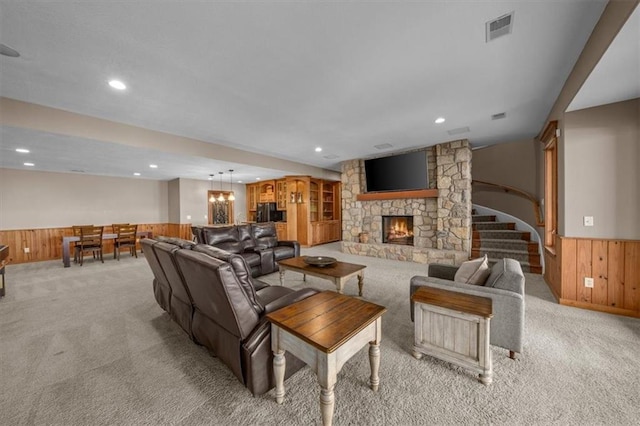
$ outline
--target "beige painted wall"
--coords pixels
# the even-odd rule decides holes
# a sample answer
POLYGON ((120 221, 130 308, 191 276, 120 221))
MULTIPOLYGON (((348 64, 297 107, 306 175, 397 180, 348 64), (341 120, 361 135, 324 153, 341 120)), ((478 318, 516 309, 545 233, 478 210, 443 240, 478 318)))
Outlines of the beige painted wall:
MULTIPOLYGON (((208 211, 207 193, 212 187, 211 182, 191 179, 179 179, 180 183, 180 223, 191 223, 195 225, 202 225, 208 223, 207 215, 208 211), (191 216, 190 221, 187 216, 191 216)), ((237 222, 246 220, 246 192, 244 184, 234 183, 233 188, 234 195, 236 199, 234 202, 234 221, 237 222)), ((228 182, 223 182, 222 189, 229 192, 230 187, 228 182)), ((213 190, 221 189, 218 181, 213 182, 213 190)))
POLYGON ((571 237, 640 239, 640 154, 640 98, 627 101, 565 113, 564 158, 565 235, 571 237), (583 216, 594 216, 594 227, 583 226, 583 216))
MULTIPOLYGON (((573 187, 568 186, 566 180, 566 171, 563 166, 573 160, 565 155, 565 111, 622 27, 638 5, 640 0, 628 0, 626 1, 609 1, 575 65, 571 73, 567 79, 546 120, 540 129, 541 133, 550 121, 557 120, 561 134, 557 141, 558 145, 558 214, 557 219, 558 230, 557 234, 561 236, 571 236, 567 231, 568 221, 568 209, 570 209, 566 188, 573 192, 573 187)), ((544 191, 544 159, 539 154, 538 169, 539 191, 544 191)), ((596 168, 592 173, 596 175, 600 173, 596 168)))
POLYGON ((181 215, 180 210, 180 179, 173 179, 167 183, 168 187, 168 218, 170 223, 181 223, 180 220, 181 215))
POLYGON ((65 173, 58 173, 0 169, 0 230, 64 227, 81 224, 107 225, 120 222, 141 223, 168 223, 168 187, 167 182, 139 179, 117 178, 65 173))
MULTIPOLYGON (((478 180, 511 186, 527 192, 535 197, 537 190, 537 168, 536 151, 539 143, 532 139, 517 142, 495 145, 473 151, 472 166, 472 175, 474 180, 478 180)), ((483 185, 474 184, 472 188, 472 202, 481 205, 498 210, 519 218, 534 227, 536 226, 535 215, 532 203, 528 200, 517 195, 483 185)))

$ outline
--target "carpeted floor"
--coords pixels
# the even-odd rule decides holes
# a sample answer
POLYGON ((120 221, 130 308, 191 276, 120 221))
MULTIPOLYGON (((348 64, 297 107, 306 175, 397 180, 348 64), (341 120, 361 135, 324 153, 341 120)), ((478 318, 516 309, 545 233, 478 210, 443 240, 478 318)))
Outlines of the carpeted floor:
MULTIPOLYGON (((0 300, 0 424, 111 425, 175 424, 180 425, 301 425, 320 424, 319 387, 313 373, 306 367, 284 383, 287 392, 283 406, 275 403, 273 390, 255 399, 218 360, 193 343, 156 303, 152 293, 152 274, 144 258, 122 257, 120 262, 109 259, 103 264, 89 260, 81 267, 63 268, 60 261, 7 266, 7 296, 0 300)), ((525 353, 516 361, 508 359, 506 351, 493 346, 494 382, 484 387, 472 373, 426 356, 420 361, 410 356, 414 327, 409 318, 408 284, 411 276, 426 273, 425 265, 340 254, 338 243, 305 250, 302 254, 322 254, 365 265, 365 298, 389 308, 383 319, 383 341, 381 346, 380 389, 376 394, 367 387, 369 367, 366 347, 347 363, 337 378, 334 425, 521 424, 585 425, 592 424, 638 425, 640 417, 640 320, 556 305, 540 275, 527 274, 525 353)), ((298 273, 286 273, 286 286, 331 289, 330 282, 311 277, 304 283, 298 273)), ((355 278, 347 284, 345 294, 357 295, 355 278)), ((277 273, 262 278, 275 285, 279 282, 277 273)))

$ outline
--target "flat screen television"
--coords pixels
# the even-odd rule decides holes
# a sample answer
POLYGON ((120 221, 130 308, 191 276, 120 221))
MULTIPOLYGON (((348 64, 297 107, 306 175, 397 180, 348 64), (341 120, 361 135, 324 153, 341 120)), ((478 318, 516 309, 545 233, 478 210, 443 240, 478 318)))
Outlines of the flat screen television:
POLYGON ((364 164, 365 168, 366 188, 366 192, 396 191, 424 189, 428 189, 427 154, 427 150, 422 150, 391 156, 365 160, 364 164))

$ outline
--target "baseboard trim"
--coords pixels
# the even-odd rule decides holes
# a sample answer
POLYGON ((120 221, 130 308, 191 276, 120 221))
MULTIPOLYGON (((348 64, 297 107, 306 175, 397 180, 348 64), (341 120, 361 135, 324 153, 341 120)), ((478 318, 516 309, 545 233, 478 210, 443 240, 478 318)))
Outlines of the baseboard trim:
POLYGON ((558 302, 562 305, 580 308, 590 310, 606 313, 614 314, 619 315, 640 318, 640 312, 638 311, 631 310, 602 305, 597 305, 589 303, 566 299, 560 298, 558 302))

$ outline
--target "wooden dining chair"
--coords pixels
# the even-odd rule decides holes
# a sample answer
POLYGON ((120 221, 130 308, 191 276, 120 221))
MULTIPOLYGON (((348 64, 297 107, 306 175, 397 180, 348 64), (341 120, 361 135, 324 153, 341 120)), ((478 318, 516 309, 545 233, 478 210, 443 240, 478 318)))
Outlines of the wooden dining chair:
POLYGON ((98 254, 100 259, 104 264, 103 255, 103 241, 102 239, 104 228, 103 226, 84 226, 80 228, 80 239, 75 248, 76 256, 79 256, 79 260, 81 267, 83 264, 84 252, 92 252, 94 259, 98 254))
MULTIPOLYGON (((91 224, 87 224, 89 225, 73 225, 72 228, 73 236, 76 237, 80 237, 80 231, 82 227, 90 227, 94 226, 91 224)), ((77 242, 74 242, 74 263, 78 263, 78 252, 76 248, 79 247, 79 241, 75 241, 77 242)))
POLYGON ((118 227, 117 236, 114 242, 114 258, 117 258, 118 262, 120 259, 120 252, 122 248, 129 248, 130 254, 137 258, 136 242, 137 238, 137 225, 126 225, 120 224, 118 227))
POLYGON ((129 225, 129 223, 120 223, 116 224, 112 224, 112 231, 114 234, 118 234, 119 227, 129 225))

